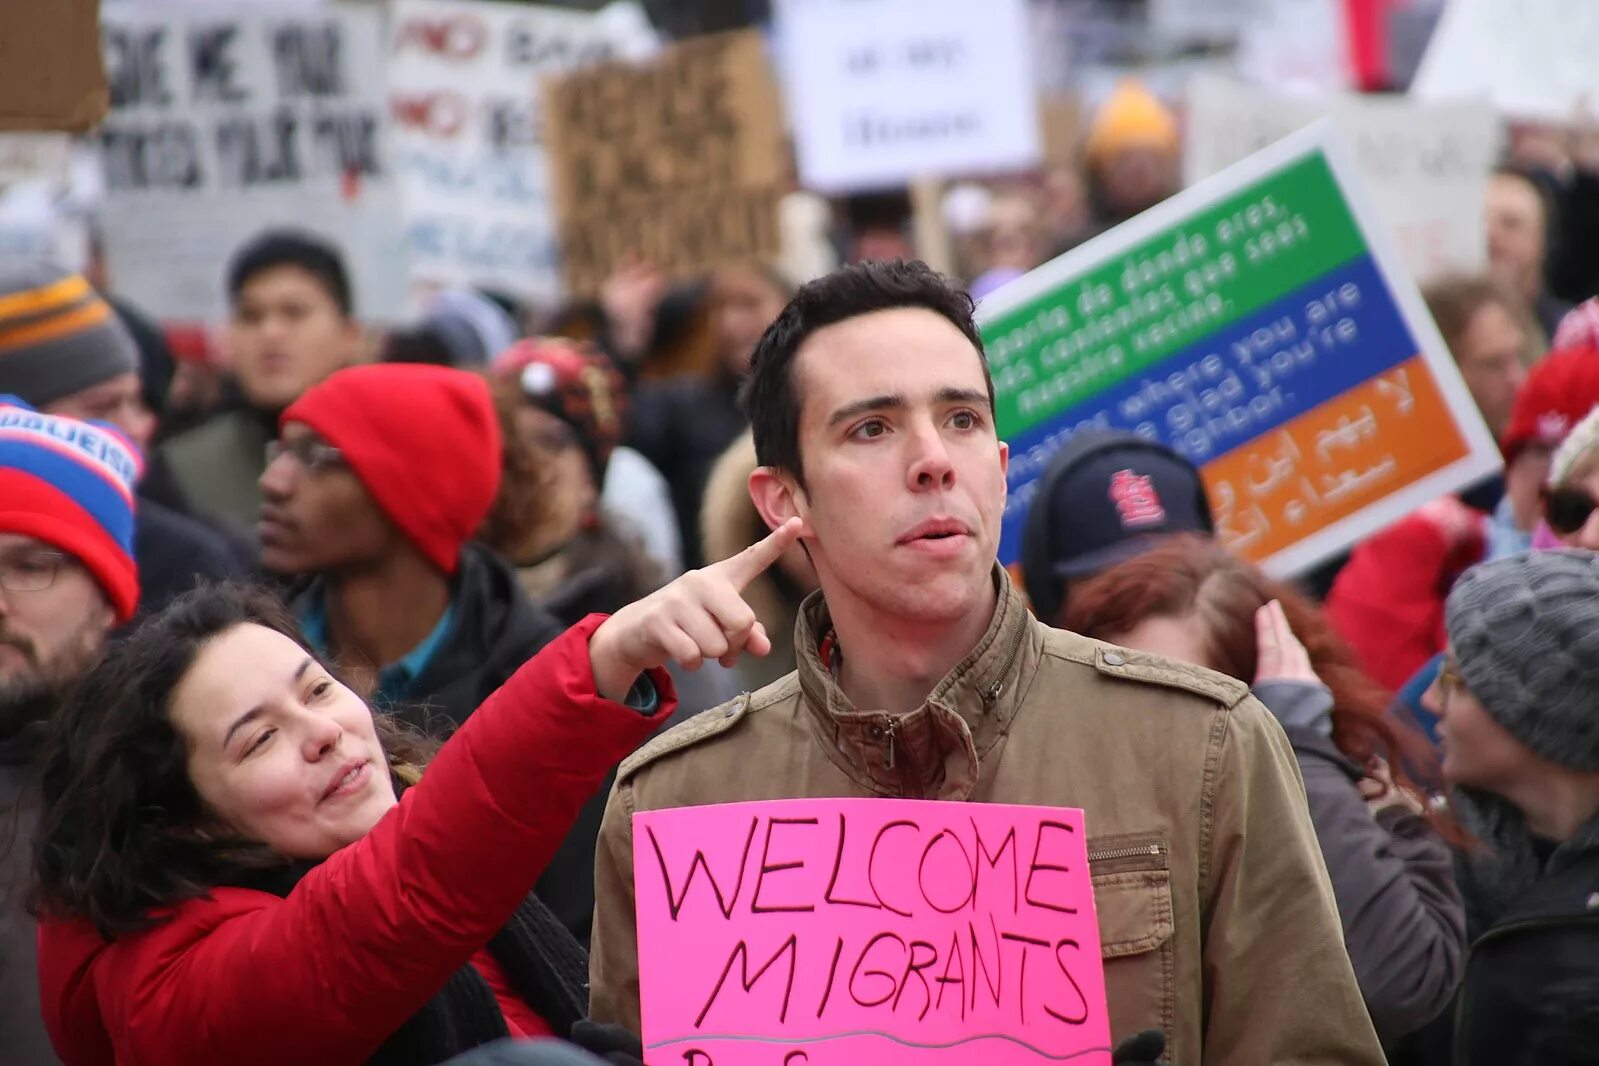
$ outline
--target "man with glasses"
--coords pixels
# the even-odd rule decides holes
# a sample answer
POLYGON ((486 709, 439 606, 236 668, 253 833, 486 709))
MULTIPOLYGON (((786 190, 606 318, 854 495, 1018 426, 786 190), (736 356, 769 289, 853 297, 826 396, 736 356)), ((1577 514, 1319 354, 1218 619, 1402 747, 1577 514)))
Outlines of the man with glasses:
POLYGON ((33 919, 24 910, 31 859, 31 838, 37 815, 29 782, 42 728, 72 685, 99 659, 112 626, 132 617, 140 595, 133 553, 134 493, 142 463, 133 447, 111 427, 43 414, 7 395, 0 398, 0 828, 0 1045, 10 1066, 56 1063, 39 1014, 33 919))
POLYGON ((313 387, 283 413, 280 438, 268 445, 258 528, 264 568, 298 580, 291 602, 311 642, 334 657, 359 691, 432 732, 449 732, 562 627, 528 600, 507 564, 472 541, 498 490, 502 462, 500 430, 486 382, 468 372, 427 365, 374 365, 344 369, 313 387))

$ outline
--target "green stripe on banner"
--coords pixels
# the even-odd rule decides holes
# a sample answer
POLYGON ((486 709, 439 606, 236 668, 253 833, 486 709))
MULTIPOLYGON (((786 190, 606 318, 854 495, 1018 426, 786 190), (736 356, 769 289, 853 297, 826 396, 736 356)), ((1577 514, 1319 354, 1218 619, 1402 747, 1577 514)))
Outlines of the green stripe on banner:
POLYGON ((998 432, 1004 438, 1049 420, 1365 252, 1365 242, 1322 154, 1317 152, 1164 230, 1035 299, 982 325, 981 329, 995 378, 998 432))

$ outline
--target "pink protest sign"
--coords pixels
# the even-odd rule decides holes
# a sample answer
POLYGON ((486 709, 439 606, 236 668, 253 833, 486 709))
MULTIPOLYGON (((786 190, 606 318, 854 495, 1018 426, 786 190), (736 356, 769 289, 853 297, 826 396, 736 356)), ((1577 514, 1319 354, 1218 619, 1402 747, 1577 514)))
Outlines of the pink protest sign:
POLYGON ((1110 1043, 1100 945, 1080 809, 880 799, 815 799, 743 803, 643 812, 633 818, 643 1037, 650 1066, 899 1066, 903 1064, 1108 1064, 1110 1043))

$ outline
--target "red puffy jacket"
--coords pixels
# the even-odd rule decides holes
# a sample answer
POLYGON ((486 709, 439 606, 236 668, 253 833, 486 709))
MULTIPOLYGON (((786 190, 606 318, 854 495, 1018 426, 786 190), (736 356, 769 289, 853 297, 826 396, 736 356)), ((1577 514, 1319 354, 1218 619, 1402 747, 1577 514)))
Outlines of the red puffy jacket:
POLYGON ((41 922, 39 933, 41 1001, 50 1038, 67 1066, 138 1066, 336 1064, 363 1062, 502 927, 542 872, 585 802, 614 766, 670 714, 675 696, 664 670, 651 673, 661 704, 649 717, 597 696, 586 646, 602 616, 591 616, 541 651, 486 701, 434 758, 422 780, 363 839, 340 850, 304 877, 286 899, 248 889, 225 888, 175 907, 169 919, 145 932, 107 943, 85 922, 41 922))

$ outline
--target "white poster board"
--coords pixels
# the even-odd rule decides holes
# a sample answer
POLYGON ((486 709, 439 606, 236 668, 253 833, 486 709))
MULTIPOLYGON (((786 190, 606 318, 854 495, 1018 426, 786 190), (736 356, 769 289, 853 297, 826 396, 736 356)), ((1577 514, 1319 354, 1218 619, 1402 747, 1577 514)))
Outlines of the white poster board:
POLYGON ((383 11, 376 5, 210 7, 148 3, 108 4, 101 22, 113 108, 95 136, 105 169, 104 243, 110 279, 117 291, 148 313, 163 319, 196 322, 217 321, 226 314, 224 275, 229 259, 240 246, 267 227, 290 226, 320 235, 341 249, 351 276, 357 314, 370 321, 395 320, 407 309, 397 189, 389 171, 383 81, 383 11))
POLYGON ((1039 126, 1025 0, 986 0, 977 11, 969 0, 778 0, 773 7, 782 81, 803 184, 818 191, 835 192, 899 185, 923 178, 1028 168, 1040 160, 1039 126))
POLYGON ((1331 116, 1353 151, 1357 169, 1411 272, 1423 282, 1448 273, 1478 271, 1487 265, 1482 205, 1500 141, 1500 124, 1492 108, 1481 104, 1421 104, 1405 100, 1353 95, 1309 99, 1288 96, 1218 78, 1202 78, 1189 86, 1184 180, 1189 184, 1222 170, 1324 116, 1331 116))
POLYGON ((400 0, 392 8, 388 75, 395 168, 404 198, 404 231, 412 283, 420 289, 470 285, 498 288, 525 299, 552 300, 561 294, 561 265, 537 95, 539 78, 620 56, 636 56, 654 47, 654 34, 637 4, 615 4, 599 14, 489 0, 400 0))
POLYGON ((1573 120, 1581 107, 1599 107, 1599 5, 1591 0, 1451 0, 1436 29, 1411 86, 1411 94, 1424 101, 1475 99, 1490 101, 1508 116, 1565 123, 1573 120))

